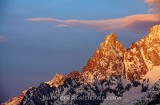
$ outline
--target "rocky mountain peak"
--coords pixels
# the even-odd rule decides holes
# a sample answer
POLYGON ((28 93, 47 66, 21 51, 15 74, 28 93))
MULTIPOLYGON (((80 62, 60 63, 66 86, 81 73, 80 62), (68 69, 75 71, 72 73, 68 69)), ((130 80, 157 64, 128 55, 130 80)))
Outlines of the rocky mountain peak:
POLYGON ((68 78, 72 78, 77 80, 79 76, 80 75, 78 71, 73 71, 66 76, 68 78))
POLYGON ((154 35, 158 35, 160 37, 159 33, 160 35, 160 25, 156 25, 152 27, 151 27, 149 31, 150 36, 151 34, 154 35))
POLYGON ((106 37, 104 39, 103 43, 106 45, 109 43, 113 44, 111 45, 114 46, 116 41, 116 37, 115 33, 110 33, 112 34, 106 35, 106 37))
POLYGON ((104 38, 104 40, 100 45, 95 51, 92 57, 88 59, 87 64, 83 67, 81 75, 81 79, 86 80, 84 81, 92 82, 98 78, 99 80, 104 78, 108 77, 117 73, 118 74, 124 74, 123 54, 126 50, 121 43, 117 41, 116 36, 114 33, 112 33, 108 35, 104 38))
POLYGON ((62 84, 63 84, 63 82, 65 78, 65 76, 61 74, 55 74, 55 76, 49 81, 45 83, 49 84, 51 86, 57 87, 62 84))
POLYGON ((105 49, 110 48, 108 46, 112 47, 112 49, 114 49, 122 58, 123 56, 123 54, 126 50, 123 45, 124 44, 121 44, 118 40, 117 42, 116 34, 114 33, 110 33, 112 34, 106 35, 106 36, 103 42, 102 42, 100 47, 103 47, 105 49))

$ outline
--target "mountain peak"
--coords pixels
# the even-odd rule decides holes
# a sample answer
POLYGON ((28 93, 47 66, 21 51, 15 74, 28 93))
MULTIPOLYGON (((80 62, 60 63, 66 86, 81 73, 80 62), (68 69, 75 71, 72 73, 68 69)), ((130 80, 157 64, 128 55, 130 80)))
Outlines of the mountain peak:
POLYGON ((160 25, 156 25, 152 27, 151 26, 149 33, 155 34, 159 35, 157 34, 160 33, 160 25))
POLYGON ((149 29, 149 34, 146 36, 147 38, 146 37, 147 41, 153 42, 158 41, 159 43, 160 37, 160 25, 156 25, 154 26, 149 29))
POLYGON ((114 32, 110 33, 112 34, 106 35, 106 37, 104 39, 104 43, 106 46, 109 42, 110 43, 114 45, 116 40, 116 36, 114 32))
POLYGON ((124 44, 122 44, 118 41, 117 40, 116 35, 113 31, 112 33, 106 36, 103 43, 102 42, 103 47, 105 47, 109 45, 110 46, 112 46, 115 51, 122 57, 124 52, 126 51, 126 50, 123 45, 124 44))
POLYGON ((126 51, 122 44, 116 40, 116 35, 113 33, 112 33, 108 35, 104 38, 104 40, 100 45, 95 51, 92 57, 88 59, 87 63, 86 64, 83 68, 82 70, 82 74, 85 79, 84 79, 85 81, 90 82, 95 81, 90 78, 97 78, 102 79, 107 77, 105 76, 109 76, 116 73, 119 74, 123 74, 124 69, 124 65, 122 61, 123 59, 123 53, 126 51), (118 70, 115 68, 119 68, 118 70), (88 76, 89 74, 90 76, 90 77, 88 76), (105 74, 107 75, 104 75, 105 74), (88 78, 88 81, 87 80, 88 78))
POLYGON ((67 75, 67 78, 71 78, 78 79, 79 73, 78 71, 73 71, 67 75))
POLYGON ((51 86, 55 86, 56 87, 60 85, 61 84, 63 84, 63 80, 65 79, 65 76, 61 74, 55 74, 55 76, 49 81, 45 83, 49 84, 51 86))

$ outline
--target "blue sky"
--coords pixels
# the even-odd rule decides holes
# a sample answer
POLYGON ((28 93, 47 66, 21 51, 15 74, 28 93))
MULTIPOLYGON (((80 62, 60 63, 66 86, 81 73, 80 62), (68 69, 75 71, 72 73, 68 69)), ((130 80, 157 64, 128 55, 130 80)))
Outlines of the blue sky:
POLYGON ((10 98, 19 94, 24 90, 29 88, 31 86, 38 86, 42 82, 47 81, 52 78, 55 73, 66 74, 71 71, 76 70, 81 71, 81 68, 86 64, 87 60, 93 53, 93 52, 99 45, 103 40, 104 37, 114 31, 117 35, 117 39, 124 44, 125 47, 128 47, 132 42, 137 40, 142 37, 146 34, 149 27, 159 23, 159 11, 158 13, 159 6, 154 4, 158 0, 153 0, 154 2, 150 2, 150 0, 93 0, 26 0, 1 0, 0 3, 0 50, 0 75, 1 89, 0 94, 2 94, 2 97, 0 97, 0 103, 10 98), (113 24, 109 24, 110 21, 113 24))

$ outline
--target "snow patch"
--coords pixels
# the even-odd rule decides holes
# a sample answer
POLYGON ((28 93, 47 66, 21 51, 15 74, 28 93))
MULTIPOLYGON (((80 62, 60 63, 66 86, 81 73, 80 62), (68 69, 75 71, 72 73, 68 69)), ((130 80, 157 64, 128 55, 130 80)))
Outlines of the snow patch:
POLYGON ((144 79, 149 79, 149 88, 151 88, 160 78, 160 66, 153 66, 153 69, 148 72, 143 78, 144 79))

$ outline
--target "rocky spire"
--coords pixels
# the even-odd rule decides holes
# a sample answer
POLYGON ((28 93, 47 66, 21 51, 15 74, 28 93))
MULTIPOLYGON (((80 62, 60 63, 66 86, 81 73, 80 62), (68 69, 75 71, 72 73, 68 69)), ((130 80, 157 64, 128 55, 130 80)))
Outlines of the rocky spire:
POLYGON ((115 33, 110 33, 112 34, 106 35, 106 37, 105 37, 103 42, 105 46, 106 45, 109 43, 113 45, 111 46, 115 46, 116 41, 116 37, 115 33))
POLYGON ((116 40, 116 35, 113 33, 110 34, 105 36, 104 40, 100 45, 95 51, 92 57, 88 60, 86 65, 83 67, 82 71, 82 75, 87 75, 83 73, 87 72, 88 74, 86 74, 92 76, 90 77, 95 77, 95 79, 98 75, 101 76, 97 78, 102 78, 102 77, 106 78, 106 76, 108 76, 112 75, 116 73, 119 74, 123 74, 124 72, 123 55, 124 52, 126 51, 122 44, 116 40), (94 76, 92 75, 93 73, 94 75, 94 76), (90 73, 88 73, 89 71, 90 73))

